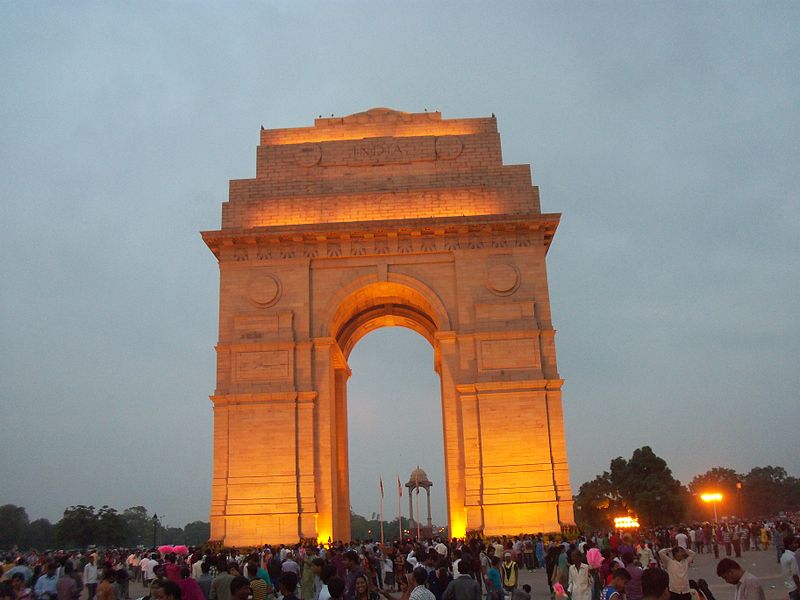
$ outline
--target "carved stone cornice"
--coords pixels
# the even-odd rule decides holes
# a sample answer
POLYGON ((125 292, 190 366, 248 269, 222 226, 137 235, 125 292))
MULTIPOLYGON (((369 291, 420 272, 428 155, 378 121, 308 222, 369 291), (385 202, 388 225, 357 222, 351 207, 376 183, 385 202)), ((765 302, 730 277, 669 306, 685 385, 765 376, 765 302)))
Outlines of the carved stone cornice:
POLYGON ((244 261, 329 258, 374 255, 424 253, 491 248, 543 246, 548 250, 559 222, 560 213, 544 214, 495 215, 371 221, 232 229, 201 232, 204 241, 219 260, 244 261))

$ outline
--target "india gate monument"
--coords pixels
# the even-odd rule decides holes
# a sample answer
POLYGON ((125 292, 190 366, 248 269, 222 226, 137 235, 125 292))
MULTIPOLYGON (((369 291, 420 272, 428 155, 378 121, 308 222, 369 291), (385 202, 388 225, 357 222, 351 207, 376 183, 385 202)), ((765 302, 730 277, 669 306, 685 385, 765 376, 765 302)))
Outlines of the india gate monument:
POLYGON ((383 326, 404 326, 421 334, 434 348, 434 367, 440 378, 448 521, 453 538, 481 530, 485 535, 556 531, 574 520, 564 435, 560 376, 557 365, 545 259, 561 215, 541 212, 538 188, 532 185, 530 165, 503 165, 496 118, 444 119, 439 112, 409 113, 377 108, 348 116, 316 119, 311 127, 261 130, 254 179, 231 180, 220 229, 201 234, 220 264, 220 294, 216 389, 212 397, 214 416, 211 539, 235 546, 298 542, 298 538, 350 540, 347 392, 350 352, 364 335, 383 326))

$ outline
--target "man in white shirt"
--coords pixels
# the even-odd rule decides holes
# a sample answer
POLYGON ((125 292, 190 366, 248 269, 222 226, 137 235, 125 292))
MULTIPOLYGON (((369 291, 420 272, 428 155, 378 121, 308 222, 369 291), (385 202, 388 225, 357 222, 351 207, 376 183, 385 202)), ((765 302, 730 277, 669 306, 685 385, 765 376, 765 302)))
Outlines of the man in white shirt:
POLYGON ((794 552, 798 549, 798 539, 791 535, 787 535, 783 541, 784 550, 781 556, 780 561, 781 568, 784 579, 784 584, 788 592, 790 600, 800 600, 800 569, 794 552))
POLYGON ((93 600, 98 586, 98 570, 95 563, 96 557, 94 553, 88 554, 88 561, 83 570, 83 583, 87 588, 87 600, 93 600))
POLYGON ((743 570, 737 562, 728 558, 723 558, 719 563, 717 567, 717 574, 728 583, 736 586, 736 588, 734 600, 765 600, 765 593, 759 579, 752 574, 743 570))
POLYGON ((669 587, 671 600, 691 600, 691 596, 688 572, 689 566, 693 561, 695 553, 691 550, 677 546, 671 549, 667 548, 659 550, 659 555, 663 567, 669 575, 669 587))

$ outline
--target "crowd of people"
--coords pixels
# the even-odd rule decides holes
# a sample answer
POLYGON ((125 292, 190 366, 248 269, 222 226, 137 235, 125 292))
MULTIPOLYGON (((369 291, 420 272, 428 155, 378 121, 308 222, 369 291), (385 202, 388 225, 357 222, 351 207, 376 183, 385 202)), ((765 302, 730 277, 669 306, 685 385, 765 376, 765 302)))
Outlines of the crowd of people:
POLYGON ((433 539, 385 544, 366 542, 266 546, 251 550, 192 549, 181 546, 137 550, 109 549, 103 550, 8 553, 2 566, 1 600, 81 600, 85 596, 86 600, 128 600, 132 581, 142 584, 145 590, 144 600, 382 600, 531 600, 531 586, 520 582, 520 571, 544 570, 551 599, 586 600, 715 600, 706 581, 689 579, 689 566, 698 552, 726 553, 717 565, 717 575, 737 587, 735 600, 764 600, 764 592, 758 579, 733 559, 745 552, 776 549, 790 600, 800 600, 798 566, 800 539, 795 537, 791 522, 665 528, 631 533, 599 532, 570 539, 560 535, 524 535, 485 540, 477 537, 460 540, 433 539))

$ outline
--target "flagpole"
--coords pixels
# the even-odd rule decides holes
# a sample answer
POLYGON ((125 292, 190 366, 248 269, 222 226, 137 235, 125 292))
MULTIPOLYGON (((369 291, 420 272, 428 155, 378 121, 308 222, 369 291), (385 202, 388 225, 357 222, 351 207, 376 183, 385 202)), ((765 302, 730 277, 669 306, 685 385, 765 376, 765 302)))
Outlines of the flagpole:
POLYGON ((398 507, 399 519, 398 517, 399 523, 399 537, 398 542, 402 543, 403 536, 402 535, 402 486, 400 481, 399 474, 397 478, 398 488, 398 507))
POLYGON ((384 546, 384 527, 383 506, 383 499, 384 493, 383 488, 382 477, 381 475, 380 482, 380 519, 381 541, 381 545, 384 546))

